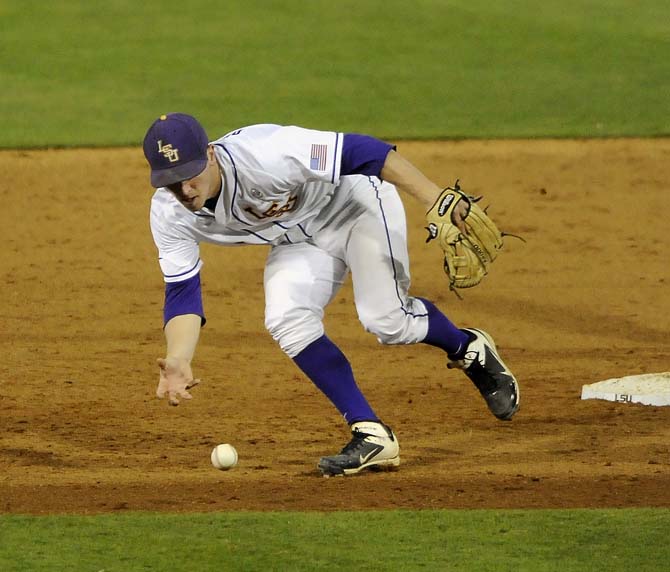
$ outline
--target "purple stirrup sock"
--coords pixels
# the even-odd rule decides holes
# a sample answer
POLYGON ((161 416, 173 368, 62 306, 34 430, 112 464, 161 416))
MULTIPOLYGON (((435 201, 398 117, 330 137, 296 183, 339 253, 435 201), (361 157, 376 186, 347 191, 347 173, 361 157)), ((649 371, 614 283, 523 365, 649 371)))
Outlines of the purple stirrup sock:
POLYGON ((292 359, 298 366, 335 406, 348 424, 363 420, 378 421, 377 417, 356 384, 351 367, 347 359, 338 347, 324 335, 309 345, 292 359))
POLYGON ((423 298, 420 298, 427 310, 429 323, 427 336, 422 342, 442 349, 453 359, 462 359, 470 339, 466 333, 459 329, 431 302, 423 298))

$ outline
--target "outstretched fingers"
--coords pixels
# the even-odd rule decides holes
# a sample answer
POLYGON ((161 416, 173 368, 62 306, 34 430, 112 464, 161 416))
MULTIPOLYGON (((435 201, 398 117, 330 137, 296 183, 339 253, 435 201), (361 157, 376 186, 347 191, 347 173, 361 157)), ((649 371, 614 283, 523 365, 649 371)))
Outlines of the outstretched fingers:
POLYGON ((196 386, 200 383, 200 379, 193 379, 189 365, 174 359, 158 358, 157 362, 160 371, 159 382, 156 392, 156 396, 160 399, 167 397, 169 404, 173 406, 179 405, 181 399, 191 400, 192 396, 188 390, 196 386))
POLYGON ((178 406, 180 402, 179 398, 190 400, 193 396, 185 389, 181 389, 183 390, 179 390, 168 392, 168 401, 169 405, 174 406, 178 406))
POLYGON ((194 387, 195 387, 201 383, 201 380, 199 379, 193 379, 186 385, 186 389, 191 389, 194 387))

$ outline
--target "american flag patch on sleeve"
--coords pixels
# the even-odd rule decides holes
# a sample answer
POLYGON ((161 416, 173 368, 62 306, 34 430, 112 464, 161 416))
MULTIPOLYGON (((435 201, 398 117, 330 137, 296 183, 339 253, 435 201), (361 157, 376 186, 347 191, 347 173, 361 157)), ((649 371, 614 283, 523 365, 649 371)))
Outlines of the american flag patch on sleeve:
POLYGON ((315 170, 321 171, 325 171, 326 169, 327 145, 323 144, 311 144, 310 161, 310 169, 315 170))

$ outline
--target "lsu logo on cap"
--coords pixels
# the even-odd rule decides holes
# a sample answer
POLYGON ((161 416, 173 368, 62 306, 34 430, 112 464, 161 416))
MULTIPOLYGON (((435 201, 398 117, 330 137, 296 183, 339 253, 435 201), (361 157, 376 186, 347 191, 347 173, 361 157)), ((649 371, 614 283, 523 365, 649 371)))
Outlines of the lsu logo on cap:
POLYGON ((177 148, 173 148, 172 144, 164 145, 163 144, 162 140, 158 140, 158 151, 166 158, 171 162, 175 162, 179 161, 179 151, 177 148))

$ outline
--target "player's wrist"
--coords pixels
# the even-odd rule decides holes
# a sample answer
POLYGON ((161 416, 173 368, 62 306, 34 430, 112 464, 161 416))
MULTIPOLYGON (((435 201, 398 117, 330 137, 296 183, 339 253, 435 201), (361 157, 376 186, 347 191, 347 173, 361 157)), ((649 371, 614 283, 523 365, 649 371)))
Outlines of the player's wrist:
POLYGON ((168 363, 178 364, 181 366, 190 366, 192 358, 182 354, 178 353, 167 353, 165 358, 168 363))

